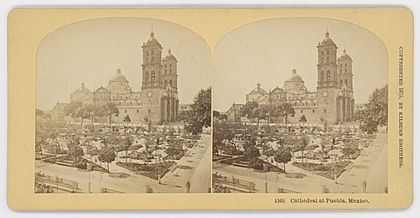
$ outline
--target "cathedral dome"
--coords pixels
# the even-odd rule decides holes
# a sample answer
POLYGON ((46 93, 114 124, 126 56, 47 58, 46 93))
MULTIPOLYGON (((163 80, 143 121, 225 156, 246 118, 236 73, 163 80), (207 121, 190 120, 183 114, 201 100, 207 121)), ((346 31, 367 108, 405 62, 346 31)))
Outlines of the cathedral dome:
POLYGON ((146 43, 143 43, 144 46, 154 45, 158 45, 161 46, 160 44, 154 36, 154 32, 153 31, 150 33, 150 37, 146 43))
POLYGON ((261 87, 259 83, 258 83, 256 88, 249 93, 249 95, 264 95, 268 93, 262 88, 261 87))
POLYGON ((344 49, 343 52, 343 54, 336 60, 340 61, 347 60, 352 61, 352 58, 346 53, 346 49, 344 49))
POLYGON ((288 78, 286 81, 291 82, 303 82, 302 78, 296 73, 296 69, 294 69, 293 68, 292 73, 288 78))
POLYGON ((328 30, 325 34, 325 38, 323 40, 320 44, 321 45, 335 45, 334 41, 329 37, 329 33, 328 30))
POLYGON ((82 87, 80 87, 76 90, 73 92, 76 93, 88 94, 93 93, 87 88, 86 88, 84 83, 82 83, 81 86, 82 87))
POLYGON ((128 81, 125 76, 121 73, 121 69, 118 68, 116 74, 112 77, 110 81, 117 82, 128 82, 128 81))
POLYGON ((287 93, 299 94, 308 92, 307 91, 307 88, 305 87, 303 79, 297 74, 295 68, 294 70, 293 68, 292 73, 289 77, 284 83, 284 85, 283 90, 287 93))
POLYGON ((177 62, 177 60, 173 54, 172 53, 170 48, 168 51, 167 57, 166 55, 162 60, 164 62, 172 61, 177 62))

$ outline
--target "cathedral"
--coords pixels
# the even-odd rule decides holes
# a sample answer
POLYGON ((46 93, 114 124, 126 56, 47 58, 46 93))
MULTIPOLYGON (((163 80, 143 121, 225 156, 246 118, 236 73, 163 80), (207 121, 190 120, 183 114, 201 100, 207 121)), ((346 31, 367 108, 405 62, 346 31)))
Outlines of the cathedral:
MULTIPOLYGON (((318 52, 317 75, 318 80, 316 91, 308 91, 303 80, 297 73, 296 69, 293 69, 290 76, 284 83, 282 88, 276 87, 270 91, 265 91, 258 83, 256 88, 246 95, 246 102, 254 101, 260 104, 269 104, 278 105, 283 103, 287 103, 291 104, 295 111, 295 116, 287 119, 291 122, 298 122, 304 120, 311 123, 321 123, 326 122, 335 124, 348 122, 353 119, 354 108, 353 87, 352 58, 347 54, 345 48, 340 57, 337 58, 337 47, 327 31, 324 38, 317 46, 318 52)), ((236 103, 235 108, 238 107, 236 103)))
POLYGON ((169 49, 167 55, 162 58, 162 52, 163 48, 156 38, 152 31, 148 40, 141 46, 143 53, 141 69, 142 73, 141 90, 137 92, 132 90, 127 79, 121 69, 117 69, 115 74, 109 81, 107 87, 101 87, 95 90, 91 91, 82 83, 81 87, 70 94, 70 102, 79 101, 83 103, 90 103, 103 104, 109 102, 115 103, 119 111, 119 115, 113 117, 112 121, 121 122, 128 116, 132 122, 140 123, 150 121, 154 123, 163 124, 177 121, 179 106, 177 80, 178 80, 177 67, 178 61, 169 49))

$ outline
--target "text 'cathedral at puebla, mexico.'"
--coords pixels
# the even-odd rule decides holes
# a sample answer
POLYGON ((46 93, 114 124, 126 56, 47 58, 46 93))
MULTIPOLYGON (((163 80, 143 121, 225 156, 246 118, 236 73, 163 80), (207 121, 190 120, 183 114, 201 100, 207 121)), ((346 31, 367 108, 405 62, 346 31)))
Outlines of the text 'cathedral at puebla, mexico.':
MULTIPOLYGON (((318 80, 316 91, 308 91, 304 84, 304 80, 298 75, 296 69, 293 69, 291 74, 285 82, 282 88, 276 87, 270 91, 264 90, 258 83, 256 88, 246 95, 246 101, 251 102, 253 101, 259 104, 266 104, 279 105, 283 103, 289 103, 295 110, 295 117, 288 117, 288 122, 299 122, 304 117, 307 122, 314 123, 321 123, 325 122, 332 123, 343 123, 352 121, 354 113, 355 102, 353 96, 353 86, 352 59, 347 53, 345 48, 340 57, 337 58, 337 46, 326 31, 324 39, 317 45, 318 52, 317 75, 318 80)), ((234 104, 226 113, 230 121, 240 121, 240 111, 243 104, 234 104)))
POLYGON ((129 82, 124 75, 122 70, 118 68, 115 75, 110 79, 106 88, 101 87, 93 91, 91 91, 82 84, 80 88, 70 94, 70 103, 78 101, 84 103, 104 104, 111 102, 115 104, 119 111, 119 115, 112 118, 114 122, 123 122, 124 118, 129 116, 131 122, 139 123, 150 122, 162 124, 176 121, 179 111, 179 106, 177 80, 178 79, 177 68, 178 61, 169 49, 167 55, 162 58, 162 46, 155 37, 152 31, 150 37, 142 46, 143 54, 143 64, 141 65, 142 75, 141 91, 133 91, 129 85, 129 82))

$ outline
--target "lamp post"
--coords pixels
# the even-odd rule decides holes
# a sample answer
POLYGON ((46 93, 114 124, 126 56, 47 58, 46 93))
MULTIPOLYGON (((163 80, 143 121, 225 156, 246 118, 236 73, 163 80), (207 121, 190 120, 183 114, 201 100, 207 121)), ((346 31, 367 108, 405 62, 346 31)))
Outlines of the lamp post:
POLYGON ((335 164, 334 159, 336 155, 334 152, 335 137, 333 137, 332 142, 332 161, 333 171, 334 179, 334 183, 337 184, 337 176, 335 170, 335 164))
POLYGON ((267 167, 266 163, 263 163, 263 166, 265 178, 265 193, 268 193, 268 189, 267 174, 267 167))

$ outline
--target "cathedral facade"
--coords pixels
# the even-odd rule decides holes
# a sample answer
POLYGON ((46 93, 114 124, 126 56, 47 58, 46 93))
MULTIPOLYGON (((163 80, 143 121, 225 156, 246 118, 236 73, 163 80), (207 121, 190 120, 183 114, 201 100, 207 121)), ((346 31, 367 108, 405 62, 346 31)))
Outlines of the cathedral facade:
POLYGON ((347 54, 345 48, 340 57, 337 58, 337 47, 327 31, 323 40, 319 42, 317 47, 318 51, 317 76, 318 79, 316 91, 308 91, 302 78, 297 74, 296 69, 293 69, 290 76, 284 83, 282 87, 276 87, 270 91, 265 91, 258 83, 256 88, 246 95, 246 102, 254 101, 260 104, 269 104, 278 105, 283 103, 287 103, 291 104, 295 111, 295 117, 288 117, 288 121, 293 122, 304 121, 314 123, 321 123, 325 122, 332 123, 344 123, 353 120, 354 108, 353 87, 352 58, 347 54))
POLYGON ((141 47, 143 52, 141 71, 142 75, 141 90, 136 92, 132 90, 127 79, 124 75, 121 69, 117 69, 115 74, 109 81, 107 87, 101 87, 91 92, 83 83, 81 87, 70 94, 70 102, 78 101, 84 103, 104 104, 108 102, 114 103, 119 111, 119 115, 112 118, 113 121, 122 122, 128 116, 132 122, 141 123, 150 121, 154 123, 164 124, 177 121, 179 106, 177 81, 178 77, 177 67, 178 61, 169 49, 167 55, 162 58, 162 46, 155 37, 152 31, 150 37, 141 47))

